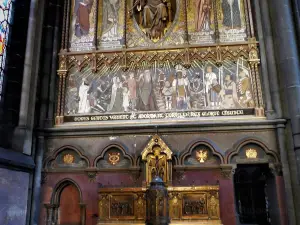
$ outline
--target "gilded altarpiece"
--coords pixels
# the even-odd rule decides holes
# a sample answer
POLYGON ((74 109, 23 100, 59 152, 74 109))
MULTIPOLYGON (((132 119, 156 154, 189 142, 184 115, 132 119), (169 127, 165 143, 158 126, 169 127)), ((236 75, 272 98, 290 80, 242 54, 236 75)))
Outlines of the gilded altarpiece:
POLYGON ((65 17, 63 24, 62 50, 59 55, 59 74, 56 125, 68 122, 131 121, 136 120, 146 122, 172 120, 191 120, 211 117, 256 116, 264 116, 264 108, 259 70, 259 54, 258 43, 255 39, 250 8, 248 0, 209 0, 205 1, 197 0, 121 0, 71 0, 65 2, 65 17))

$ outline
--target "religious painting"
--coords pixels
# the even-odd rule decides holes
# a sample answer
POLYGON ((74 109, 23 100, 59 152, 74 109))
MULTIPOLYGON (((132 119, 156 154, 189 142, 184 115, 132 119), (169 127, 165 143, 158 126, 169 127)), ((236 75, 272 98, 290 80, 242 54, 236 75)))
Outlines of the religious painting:
POLYGON ((70 51, 81 51, 90 50, 94 48, 93 44, 95 36, 95 27, 96 5, 96 0, 73 0, 71 6, 72 14, 71 12, 70 27, 70 51))
POLYGON ((246 22, 244 10, 244 1, 242 0, 218 0, 218 20, 220 35, 220 41, 223 42, 235 42, 246 41, 247 36, 246 31, 246 22))
POLYGON ((157 112, 165 112, 199 110, 232 109, 255 108, 252 93, 252 83, 247 62, 243 57, 236 62, 228 60, 224 60, 223 66, 219 67, 212 61, 203 62, 199 61, 194 61, 189 69, 187 69, 181 65, 172 63, 167 61, 158 65, 156 62, 152 65, 143 65, 139 68, 132 68, 125 72, 121 70, 120 65, 116 64, 112 69, 104 65, 100 71, 94 74, 88 67, 79 72, 74 68, 68 77, 67 86, 65 111, 66 115, 76 115, 101 114, 105 115, 113 113, 157 112))
POLYGON ((214 35, 215 35, 214 12, 213 1, 211 0, 188 0, 187 11, 188 26, 189 36, 189 43, 192 44, 203 44, 214 43, 215 41, 214 35))
POLYGON ((98 27, 98 44, 100 48, 104 49, 117 48, 121 48, 124 43, 124 39, 123 35, 124 31, 124 13, 125 13, 124 9, 124 5, 123 1, 119 0, 104 0, 99 2, 99 6, 98 27))
POLYGON ((185 40, 184 7, 184 2, 177 0, 130 0, 127 5, 129 16, 127 23, 127 33, 126 31, 127 39, 127 47, 131 48, 136 47, 160 47, 170 45, 180 45, 184 44, 185 40))
POLYGON ((29 173, 21 172, 7 169, 3 168, 0 168, 0 203, 1 201, 0 208, 0 225, 25 225, 26 221, 27 207, 28 201, 26 192, 28 192, 29 186, 29 177, 30 179, 29 173))

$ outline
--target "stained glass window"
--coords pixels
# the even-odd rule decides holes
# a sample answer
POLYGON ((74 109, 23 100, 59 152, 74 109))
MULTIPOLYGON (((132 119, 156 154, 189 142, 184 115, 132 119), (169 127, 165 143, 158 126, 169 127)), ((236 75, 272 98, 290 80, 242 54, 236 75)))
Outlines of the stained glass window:
POLYGON ((4 73, 4 69, 6 60, 6 51, 7 43, 9 35, 9 30, 12 18, 11 14, 12 8, 13 0, 0 0, 0 101, 1 103, 3 92, 4 73))

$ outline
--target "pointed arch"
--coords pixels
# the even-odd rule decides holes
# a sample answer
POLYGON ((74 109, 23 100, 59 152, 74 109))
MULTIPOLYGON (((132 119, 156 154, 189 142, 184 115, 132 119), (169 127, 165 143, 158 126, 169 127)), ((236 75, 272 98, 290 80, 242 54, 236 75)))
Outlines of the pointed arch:
POLYGON ((184 162, 186 158, 191 156, 193 151, 194 151, 196 147, 202 145, 207 147, 212 153, 212 155, 216 157, 220 160, 220 164, 223 164, 225 160, 224 159, 223 155, 218 151, 216 149, 218 148, 213 144, 215 143, 210 143, 210 141, 205 139, 200 139, 202 140, 197 139, 199 140, 194 141, 188 145, 188 146, 185 152, 179 157, 179 161, 180 165, 184 165, 184 162))
POLYGON ((280 162, 279 158, 278 153, 275 152, 269 149, 266 144, 262 141, 255 137, 246 137, 248 138, 244 138, 238 141, 233 145, 233 149, 227 153, 226 158, 226 162, 230 164, 233 157, 238 155, 243 147, 247 146, 248 145, 256 145, 262 149, 266 155, 272 156, 275 160, 276 162, 274 163, 278 163, 280 162))
POLYGON ((108 151, 114 148, 118 149, 122 154, 123 158, 129 160, 130 164, 130 167, 132 167, 136 166, 136 161, 131 155, 127 153, 126 149, 122 144, 118 143, 112 143, 108 145, 101 151, 101 154, 94 159, 93 164, 94 167, 97 167, 97 164, 99 161, 104 159, 108 151))
POLYGON ((70 151, 75 153, 75 157, 77 155, 79 159, 83 160, 84 161, 86 165, 82 167, 86 168, 90 166, 90 162, 88 158, 84 154, 83 156, 81 149, 80 151, 77 147, 70 145, 65 145, 55 150, 53 154, 45 159, 44 162, 43 168, 45 168, 45 170, 54 169, 50 167, 52 162, 57 160, 58 156, 62 153, 66 151, 70 151))

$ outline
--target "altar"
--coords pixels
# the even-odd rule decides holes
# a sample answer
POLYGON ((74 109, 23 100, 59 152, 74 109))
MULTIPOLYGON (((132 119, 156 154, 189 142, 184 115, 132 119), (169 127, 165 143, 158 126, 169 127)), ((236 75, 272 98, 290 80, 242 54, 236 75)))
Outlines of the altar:
MULTIPOLYGON (((99 189, 98 196, 99 201, 98 204, 98 225, 104 225, 106 224, 115 225, 145 224, 146 218, 149 218, 148 210, 154 212, 152 217, 158 217, 166 215, 170 220, 171 224, 175 224, 179 225, 186 224, 200 224, 221 225, 220 214, 219 189, 219 185, 185 186, 174 186, 172 183, 172 173, 173 169, 172 162, 172 151, 162 139, 158 135, 154 135, 141 154, 141 159, 144 165, 142 172, 144 179, 143 185, 140 187, 104 187, 99 189), (159 197, 151 202, 148 200, 153 199, 153 195, 147 194, 150 187, 156 183, 152 183, 156 178, 160 178, 160 183, 163 187, 164 191, 163 197, 159 197), (165 203, 162 203, 160 198, 166 198, 165 203)), ((156 189, 153 193, 157 193, 156 189)))
MULTIPOLYGON (((169 207, 169 213, 171 221, 170 224, 179 225, 189 224, 198 225, 221 225, 222 223, 220 219, 219 196, 219 186, 216 185, 212 186, 204 186, 182 187, 168 187, 169 207)), ((146 188, 99 188, 99 217, 97 225, 129 225, 133 224, 138 225, 145 225, 146 207, 146 200, 145 196, 146 188)))

